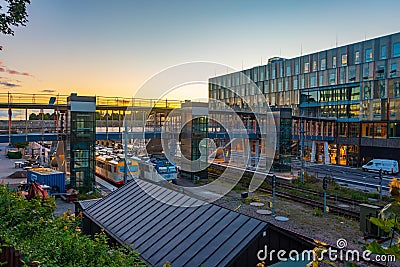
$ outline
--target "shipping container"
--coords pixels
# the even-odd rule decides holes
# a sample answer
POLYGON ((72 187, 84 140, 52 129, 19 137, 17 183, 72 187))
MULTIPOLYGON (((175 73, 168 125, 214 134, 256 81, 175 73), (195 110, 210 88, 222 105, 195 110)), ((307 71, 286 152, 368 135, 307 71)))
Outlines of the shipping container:
POLYGON ((47 168, 34 168, 36 169, 31 169, 27 171, 27 181, 28 185, 31 181, 35 181, 42 185, 47 185, 51 187, 52 188, 51 192, 54 193, 56 192, 61 193, 65 193, 66 191, 66 175, 65 173, 54 170, 47 168))

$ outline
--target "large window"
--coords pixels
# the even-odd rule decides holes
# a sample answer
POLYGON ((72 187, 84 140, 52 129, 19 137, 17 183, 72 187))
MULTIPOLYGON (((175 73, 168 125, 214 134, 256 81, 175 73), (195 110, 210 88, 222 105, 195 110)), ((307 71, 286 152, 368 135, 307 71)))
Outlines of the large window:
POLYGON ((398 98, 399 96, 400 98, 400 83, 399 81, 395 81, 397 82, 394 82, 394 97, 398 98))
POLYGON ((346 66, 347 64, 347 54, 342 54, 341 57, 341 66, 346 66))
POLYGON ((291 76, 291 68, 288 62, 288 65, 286 67, 286 76, 291 76))
POLYGON ((329 85, 333 85, 336 84, 336 75, 335 71, 331 71, 329 74, 329 85))
POLYGON ((310 66, 309 62, 306 62, 304 68, 304 72, 307 73, 310 71, 309 68, 309 64, 310 66))
POLYGON ((371 83, 369 82, 367 82, 363 84, 363 99, 371 99, 371 83))
POLYGON ((374 123, 374 130, 373 134, 374 138, 387 138, 387 123, 374 123))
POLYGON ((352 118, 359 118, 360 116, 360 105, 358 104, 353 104, 349 106, 349 116, 347 117, 352 118))
POLYGON ((316 87, 316 75, 314 74, 313 73, 310 77, 310 87, 316 87))
POLYGON ((374 118, 381 118, 381 105, 380 100, 378 101, 374 101, 373 104, 373 112, 374 118))
POLYGON ((395 62, 391 64, 391 66, 390 77, 393 78, 397 76, 397 63, 395 62))
POLYGON ((346 118, 347 116, 347 109, 346 105, 339 105, 337 106, 338 110, 338 117, 341 118, 346 118))
POLYGON ((324 78, 324 74, 322 72, 319 77, 319 86, 324 86, 325 84, 324 78))
POLYGON ((360 57, 360 53, 361 52, 357 51, 355 53, 355 64, 359 64, 361 61, 360 57))
POLYGON ((340 71, 339 76, 340 80, 339 82, 340 84, 344 84, 345 82, 345 73, 344 68, 340 68, 340 71))
POLYGON ((371 62, 373 59, 372 48, 369 48, 365 49, 365 62, 371 62))
POLYGON ((382 100, 382 98, 386 98, 386 90, 385 81, 380 81, 379 84, 379 96, 382 100))
POLYGON ((389 138, 400 138, 400 123, 396 122, 397 123, 390 123, 389 126, 389 138))
POLYGON ((350 66, 348 69, 348 78, 349 82, 355 82, 356 80, 356 70, 355 66, 350 66))
POLYGON ((320 68, 321 70, 325 70, 326 68, 326 60, 324 57, 322 60, 321 58, 320 68))
POLYGON ((385 77, 385 66, 383 65, 378 65, 376 68, 376 78, 379 79, 384 79, 385 77))
POLYGON ((353 101, 360 100, 360 87, 351 87, 353 88, 348 88, 350 97, 350 101, 351 100, 353 101))
POLYGON ((373 123, 362 123, 362 137, 373 137, 373 123))
POLYGON ((296 61, 295 66, 295 73, 296 75, 299 74, 299 65, 298 61, 296 61))
POLYGON ((313 67, 312 71, 317 71, 317 60, 313 60, 313 67))
POLYGON ((369 79, 369 66, 367 65, 365 65, 363 69, 363 79, 369 79))
POLYGON ((336 68, 337 64, 336 63, 336 56, 333 56, 332 59, 332 68, 336 68))
POLYGON ((386 59, 387 55, 386 50, 386 45, 382 45, 381 47, 381 51, 379 52, 381 52, 380 57, 382 59, 386 59))
POLYGON ((363 123, 362 126, 362 137, 366 137, 383 138, 387 138, 387 123, 363 123))
POLYGON ((393 57, 399 57, 400 55, 400 42, 397 42, 393 44, 393 57))
POLYGON ((359 123, 349 123, 348 128, 348 137, 359 137, 360 125, 359 123))

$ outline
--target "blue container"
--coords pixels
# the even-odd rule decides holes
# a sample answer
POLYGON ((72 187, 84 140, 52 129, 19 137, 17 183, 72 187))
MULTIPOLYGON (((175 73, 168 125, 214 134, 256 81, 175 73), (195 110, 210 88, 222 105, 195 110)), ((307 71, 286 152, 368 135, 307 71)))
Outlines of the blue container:
POLYGON ((54 189, 50 191, 54 194, 57 190, 58 192, 59 193, 65 193, 66 191, 66 177, 65 173, 57 171, 47 168, 38 168, 36 169, 28 170, 27 173, 27 181, 28 185, 31 181, 35 181, 42 185, 46 185, 51 187, 54 189))

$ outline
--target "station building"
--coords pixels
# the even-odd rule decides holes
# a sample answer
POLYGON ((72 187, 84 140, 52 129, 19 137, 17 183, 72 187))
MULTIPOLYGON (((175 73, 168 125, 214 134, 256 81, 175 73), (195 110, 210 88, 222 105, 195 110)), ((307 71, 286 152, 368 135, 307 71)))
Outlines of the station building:
POLYGON ((209 98, 217 99, 236 109, 246 109, 248 105, 261 106, 265 104, 252 102, 252 97, 256 93, 243 78, 242 73, 253 81, 260 90, 271 108, 292 108, 292 134, 293 142, 290 146, 293 155, 299 155, 301 134, 304 136, 305 156, 309 161, 352 166, 358 166, 373 158, 400 159, 400 32, 389 35, 342 46, 289 59, 281 58, 271 58, 267 64, 209 79, 209 98), (243 100, 248 103, 243 106, 243 100))

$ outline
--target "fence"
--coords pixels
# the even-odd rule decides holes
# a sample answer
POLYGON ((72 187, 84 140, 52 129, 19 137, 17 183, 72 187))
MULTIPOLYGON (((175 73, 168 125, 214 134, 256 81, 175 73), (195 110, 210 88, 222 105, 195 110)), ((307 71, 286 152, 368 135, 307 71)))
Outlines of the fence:
MULTIPOLYGON (((13 247, 12 246, 8 246, 4 241, 0 240, 0 246, 1 244, 0 251, 1 249, 0 260, 0 266, 12 267, 16 267, 23 266, 23 264, 24 254, 17 250, 13 247)), ((24 266, 37 267, 40 265, 37 263, 33 263, 29 262, 24 264, 24 266)))

